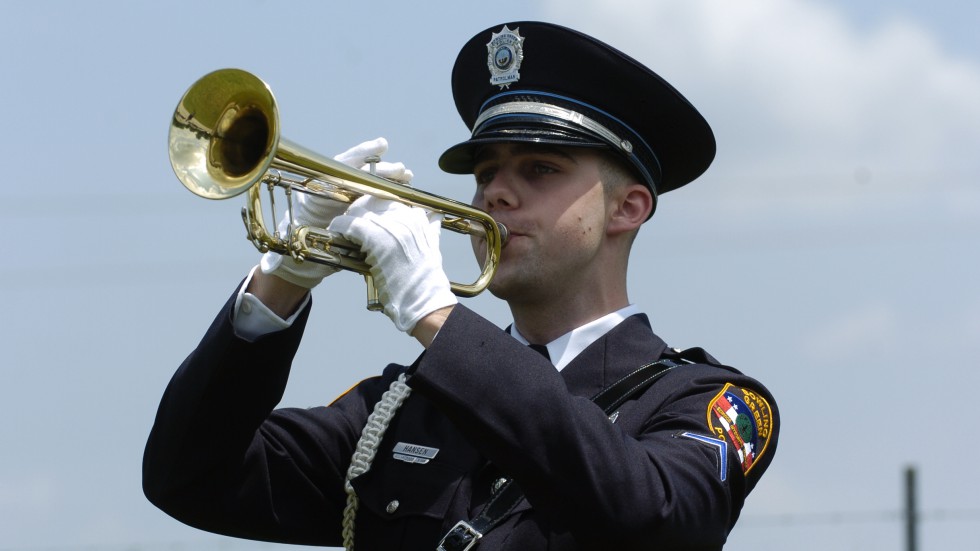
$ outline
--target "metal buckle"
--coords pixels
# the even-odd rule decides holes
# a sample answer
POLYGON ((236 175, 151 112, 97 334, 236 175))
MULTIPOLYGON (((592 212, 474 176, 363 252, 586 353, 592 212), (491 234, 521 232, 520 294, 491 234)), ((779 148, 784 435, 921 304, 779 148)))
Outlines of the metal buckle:
POLYGON ((437 551, 467 551, 476 546, 483 534, 474 528, 467 521, 459 521, 443 538, 440 542, 437 551))

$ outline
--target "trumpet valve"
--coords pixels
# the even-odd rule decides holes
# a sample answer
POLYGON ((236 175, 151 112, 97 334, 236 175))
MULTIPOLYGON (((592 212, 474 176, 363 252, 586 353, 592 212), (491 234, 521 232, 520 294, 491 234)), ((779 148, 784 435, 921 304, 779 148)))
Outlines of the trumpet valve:
POLYGON ((376 175, 377 162, 378 164, 381 160, 381 157, 376 155, 372 155, 365 158, 365 162, 369 168, 368 172, 373 175, 376 175))

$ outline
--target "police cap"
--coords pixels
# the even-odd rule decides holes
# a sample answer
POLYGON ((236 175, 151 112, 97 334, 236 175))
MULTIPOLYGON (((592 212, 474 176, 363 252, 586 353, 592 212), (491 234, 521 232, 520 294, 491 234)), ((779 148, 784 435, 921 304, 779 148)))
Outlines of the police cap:
POLYGON ((617 153, 651 190, 655 196, 682 186, 697 178, 708 168, 716 152, 712 130, 697 110, 670 84, 637 61, 606 44, 574 30, 543 22, 511 22, 482 31, 465 44, 457 58, 452 75, 452 88, 457 110, 472 133, 471 139, 447 149, 438 162, 445 172, 460 174, 472 173, 475 154, 482 145, 505 142, 522 142, 611 149, 617 153))

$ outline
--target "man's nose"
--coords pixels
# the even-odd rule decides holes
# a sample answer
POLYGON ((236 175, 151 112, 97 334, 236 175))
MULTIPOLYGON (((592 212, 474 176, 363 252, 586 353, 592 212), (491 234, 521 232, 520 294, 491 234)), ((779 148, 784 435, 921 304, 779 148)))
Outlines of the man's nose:
POLYGON ((514 188, 513 176, 508 171, 502 170, 498 170, 491 181, 484 186, 483 193, 485 205, 488 211, 517 208, 518 204, 518 198, 514 188))

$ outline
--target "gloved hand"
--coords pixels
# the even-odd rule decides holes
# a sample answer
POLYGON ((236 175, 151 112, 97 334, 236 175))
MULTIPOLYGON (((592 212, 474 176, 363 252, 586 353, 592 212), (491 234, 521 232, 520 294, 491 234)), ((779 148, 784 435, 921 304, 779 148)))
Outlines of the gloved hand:
MULTIPOLYGON (((380 157, 388 150, 388 142, 384 137, 362 143, 334 157, 334 159, 345 164, 365 171, 369 170, 368 158, 375 157, 380 157)), ((405 185, 409 185, 414 174, 401 163, 391 163, 383 161, 376 163, 375 170, 376 175, 393 180, 405 185)))
MULTIPOLYGON (((301 287, 312 289, 321 282, 323 278, 337 272, 339 268, 310 261, 298 262, 291 257, 273 252, 264 253, 259 265, 264 274, 272 274, 301 287)), ((295 193, 293 199, 293 213, 296 225, 324 227, 334 218, 344 213, 348 206, 344 203, 306 193, 295 193)), ((333 158, 338 161, 353 167, 366 170, 370 167, 365 161, 371 157, 379 157, 387 151, 388 145, 386 138, 379 138, 359 144, 333 158)), ((413 175, 402 163, 377 162, 375 168, 375 174, 408 185, 413 175)), ((287 211, 278 227, 279 235, 286 235, 291 221, 287 211)))
POLYGON ((360 245, 364 253, 386 314, 399 330, 411 334, 417 323, 431 312, 459 302, 451 290, 449 279, 443 269, 439 243, 442 215, 393 201, 365 195, 352 203, 346 214, 333 219, 328 229, 342 234, 349 240, 360 245))

